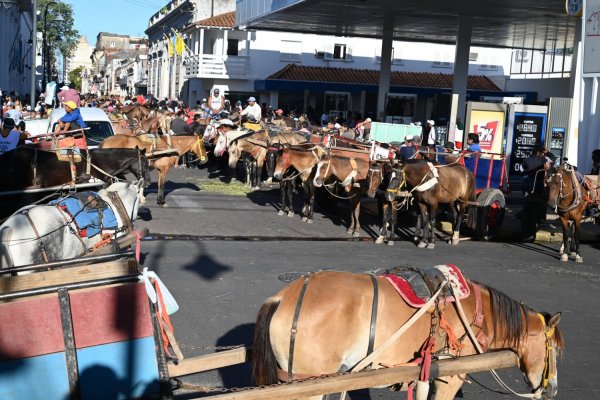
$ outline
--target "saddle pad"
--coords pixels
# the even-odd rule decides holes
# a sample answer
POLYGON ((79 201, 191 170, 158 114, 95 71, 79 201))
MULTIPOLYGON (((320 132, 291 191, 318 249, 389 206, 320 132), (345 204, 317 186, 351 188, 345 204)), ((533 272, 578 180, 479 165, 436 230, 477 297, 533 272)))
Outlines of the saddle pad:
POLYGON ((94 192, 85 192, 77 193, 76 196, 68 196, 52 201, 48 204, 58 206, 73 218, 81 236, 85 236, 90 238, 98 234, 104 229, 113 230, 118 228, 118 223, 115 215, 111 208, 94 192), (87 198, 91 195, 97 199, 98 207, 90 207, 87 198))
POLYGON ((145 144, 154 144, 159 142, 160 138, 157 134, 153 133, 145 133, 137 136, 140 141, 145 144))
MULTIPOLYGON (((455 292, 459 294, 459 299, 464 299, 470 295, 470 290, 462 273, 455 265, 449 264, 445 265, 440 265, 418 272, 412 269, 408 269, 402 270, 397 273, 391 273, 383 275, 392 285, 408 305, 415 308, 420 308, 427 303, 431 296, 437 289, 437 287, 429 288, 427 284, 424 280, 424 276, 434 277, 433 281, 447 279, 455 292)), ((442 292, 439 298, 447 302, 453 302, 454 298, 449 290, 442 292)))

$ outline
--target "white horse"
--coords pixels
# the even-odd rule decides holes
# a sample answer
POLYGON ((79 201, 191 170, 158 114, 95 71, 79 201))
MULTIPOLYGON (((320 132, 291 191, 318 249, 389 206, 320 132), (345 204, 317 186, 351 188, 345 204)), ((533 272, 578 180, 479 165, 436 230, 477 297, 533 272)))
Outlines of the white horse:
MULTIPOLYGON (((60 208, 54 205, 29 205, 18 210, 0 226, 0 268, 4 268, 41 263, 79 257, 87 253, 94 245, 102 240, 102 235, 98 234, 90 238, 80 237, 72 217, 60 208)), ((133 221, 137 215, 140 202, 139 194, 142 181, 137 183, 117 182, 98 192, 99 196, 106 202, 114 212, 118 225, 116 236, 122 236, 125 232, 121 229, 125 223, 113 202, 108 196, 108 192, 116 192, 120 198, 129 218, 133 221)))

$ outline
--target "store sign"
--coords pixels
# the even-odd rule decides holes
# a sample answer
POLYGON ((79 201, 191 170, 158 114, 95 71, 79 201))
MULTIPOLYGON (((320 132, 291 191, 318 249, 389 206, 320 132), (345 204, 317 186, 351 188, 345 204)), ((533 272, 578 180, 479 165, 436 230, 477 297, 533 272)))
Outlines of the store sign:
POLYGON ((502 144, 504 129, 504 122, 505 116, 504 112, 496 111, 472 110, 470 118, 470 123, 471 127, 468 133, 475 133, 479 135, 479 143, 482 150, 484 152, 502 153, 502 144))
POLYGON ((528 157, 532 154, 533 148, 537 145, 543 145, 545 137, 546 114, 522 113, 515 112, 514 117, 514 129, 512 141, 512 150, 510 158, 509 171, 509 175, 521 175, 525 172, 522 165, 524 159, 528 157))

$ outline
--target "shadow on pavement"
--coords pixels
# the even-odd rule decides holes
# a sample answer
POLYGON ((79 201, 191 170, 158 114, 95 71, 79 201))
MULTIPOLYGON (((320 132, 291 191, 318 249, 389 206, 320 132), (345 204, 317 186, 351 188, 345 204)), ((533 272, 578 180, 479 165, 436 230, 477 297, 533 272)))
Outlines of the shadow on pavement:
POLYGON ((198 257, 192 262, 183 266, 184 270, 192 271, 207 280, 214 280, 219 278, 223 274, 231 270, 232 268, 226 265, 219 263, 211 257, 206 255, 206 251, 202 248, 204 247, 202 243, 196 243, 198 257))

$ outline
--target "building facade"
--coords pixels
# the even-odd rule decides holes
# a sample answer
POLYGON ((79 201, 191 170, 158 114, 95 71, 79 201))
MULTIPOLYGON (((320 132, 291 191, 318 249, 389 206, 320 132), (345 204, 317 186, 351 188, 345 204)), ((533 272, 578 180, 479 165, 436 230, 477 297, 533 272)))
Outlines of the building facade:
MULTIPOLYGON (((32 2, 25 0, 3 0, 0 9, 0 37, 3 38, 0 48, 0 89, 4 93, 14 93, 23 97, 30 92, 33 59, 37 53, 32 47, 34 30, 32 24, 32 2)), ((38 59, 35 65, 41 64, 38 59)), ((41 76, 41 69, 39 75, 41 76)))

